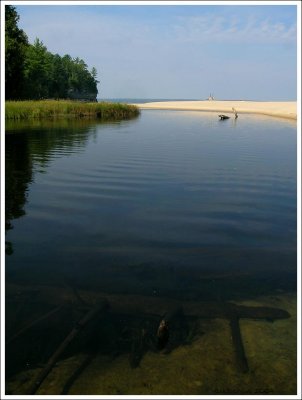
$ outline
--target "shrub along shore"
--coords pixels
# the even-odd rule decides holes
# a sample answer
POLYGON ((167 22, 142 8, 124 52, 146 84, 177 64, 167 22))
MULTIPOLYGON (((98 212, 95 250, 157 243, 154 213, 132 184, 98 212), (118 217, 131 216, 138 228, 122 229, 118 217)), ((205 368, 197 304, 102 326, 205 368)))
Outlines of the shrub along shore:
POLYGON ((138 116, 140 112, 137 106, 119 103, 99 102, 88 103, 79 101, 59 100, 41 100, 37 101, 5 101, 5 120, 19 120, 42 119, 69 118, 86 118, 103 120, 115 120, 132 118, 138 116))

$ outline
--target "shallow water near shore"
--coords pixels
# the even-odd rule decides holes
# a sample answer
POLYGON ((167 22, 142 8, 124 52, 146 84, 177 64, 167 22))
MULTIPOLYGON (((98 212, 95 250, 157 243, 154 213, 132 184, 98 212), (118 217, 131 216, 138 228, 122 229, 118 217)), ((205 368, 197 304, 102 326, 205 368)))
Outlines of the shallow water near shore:
POLYGON ((294 394, 296 389, 296 126, 291 122, 258 116, 242 115, 236 120, 219 121, 216 113, 145 110, 138 119, 111 123, 95 123, 91 121, 74 121, 7 126, 6 142, 6 341, 11 341, 7 348, 7 392, 24 395, 51 355, 74 326, 97 301, 107 298, 110 310, 92 325, 61 356, 49 375, 37 390, 38 394, 187 394, 294 394), (289 317, 275 320, 240 317, 239 325, 248 366, 248 372, 239 371, 234 353, 241 351, 231 340, 229 303, 253 307, 268 307, 288 311, 289 317), (156 333, 159 322, 173 302, 184 307, 171 324, 170 341, 166 353, 156 350, 156 333), (30 324, 61 305, 61 309, 34 325, 30 324), (224 313, 212 316, 207 306, 219 311, 222 303, 224 313), (193 301, 204 308, 203 314, 192 309, 193 301))
MULTIPOLYGON (((287 395, 296 393, 296 296, 280 295, 276 297, 262 297, 252 301, 253 305, 268 305, 287 309, 291 314, 291 319, 274 322, 245 320, 240 324, 249 365, 249 373, 240 373, 237 369, 227 321, 222 319, 208 320, 200 320, 196 334, 192 342, 178 347, 168 354, 156 353, 152 351, 146 352, 138 368, 131 368, 128 354, 123 354, 113 357, 107 354, 97 353, 69 388, 68 395, 93 395, 97 394, 126 395, 136 394, 147 395, 230 395, 235 394, 250 395, 287 395)), ((80 352, 59 361, 37 393, 39 395, 47 395, 62 393, 68 379, 79 367, 87 357, 85 353, 80 352)), ((7 386, 8 391, 17 394, 24 394, 30 381, 40 372, 41 368, 29 368, 16 375, 10 380, 7 386)))

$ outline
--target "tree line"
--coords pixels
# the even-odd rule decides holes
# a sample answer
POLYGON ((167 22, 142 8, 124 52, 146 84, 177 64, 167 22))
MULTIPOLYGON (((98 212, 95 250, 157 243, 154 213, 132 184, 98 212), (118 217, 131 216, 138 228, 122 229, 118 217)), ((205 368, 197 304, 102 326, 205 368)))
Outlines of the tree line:
POLYGON ((19 16, 14 6, 6 4, 5 9, 5 97, 7 100, 38 99, 48 98, 61 99, 76 99, 95 100, 98 92, 97 87, 97 71, 93 67, 90 72, 85 62, 81 59, 77 58, 72 58, 69 54, 62 57, 58 54, 53 54, 49 52, 43 42, 38 39, 32 44, 29 43, 26 33, 18 27, 19 16))

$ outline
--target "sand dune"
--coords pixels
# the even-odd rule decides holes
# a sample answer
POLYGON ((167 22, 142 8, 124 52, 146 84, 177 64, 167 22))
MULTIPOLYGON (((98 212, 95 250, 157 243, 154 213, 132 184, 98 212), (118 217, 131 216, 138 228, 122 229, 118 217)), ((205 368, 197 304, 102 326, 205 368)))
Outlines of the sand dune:
POLYGON ((214 100, 210 101, 206 100, 207 101, 179 101, 157 102, 138 104, 135 105, 142 109, 160 109, 202 111, 210 111, 229 114, 229 115, 233 114, 232 108, 235 108, 238 114, 243 113, 251 113, 286 118, 293 119, 297 119, 297 102, 267 102, 245 101, 218 101, 214 100))

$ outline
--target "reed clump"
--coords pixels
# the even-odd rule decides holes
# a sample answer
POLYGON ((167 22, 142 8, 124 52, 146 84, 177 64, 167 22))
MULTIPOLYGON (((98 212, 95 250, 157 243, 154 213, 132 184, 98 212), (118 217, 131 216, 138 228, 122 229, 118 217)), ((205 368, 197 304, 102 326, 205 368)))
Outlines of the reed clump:
POLYGON ((139 109, 135 106, 119 103, 99 102, 89 103, 76 101, 62 100, 40 100, 36 101, 5 101, 5 120, 20 120, 41 119, 70 118, 87 118, 105 120, 115 120, 132 118, 139 115, 139 109))

